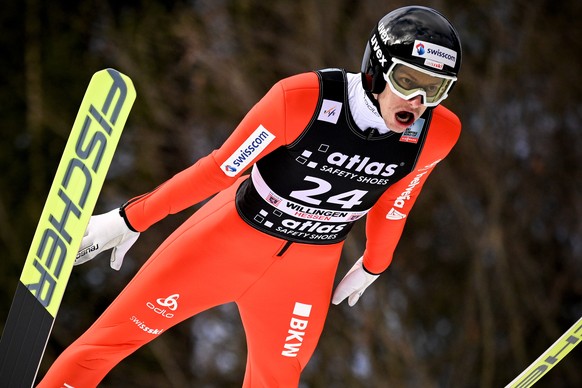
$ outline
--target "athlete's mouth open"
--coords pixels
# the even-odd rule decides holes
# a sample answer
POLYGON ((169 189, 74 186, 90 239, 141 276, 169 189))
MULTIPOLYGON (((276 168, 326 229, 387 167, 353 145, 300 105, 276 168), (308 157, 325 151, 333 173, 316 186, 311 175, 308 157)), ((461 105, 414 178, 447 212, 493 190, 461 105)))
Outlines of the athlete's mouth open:
POLYGON ((405 125, 411 125, 414 121, 414 114, 410 112, 406 111, 400 111, 395 114, 395 116, 396 120, 400 123, 404 124, 405 125))

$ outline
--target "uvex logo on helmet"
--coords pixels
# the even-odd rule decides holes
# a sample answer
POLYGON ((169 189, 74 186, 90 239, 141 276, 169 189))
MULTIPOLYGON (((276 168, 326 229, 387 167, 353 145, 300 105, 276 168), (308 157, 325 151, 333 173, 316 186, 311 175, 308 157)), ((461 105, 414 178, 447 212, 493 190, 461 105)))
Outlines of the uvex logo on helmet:
POLYGON ((371 37, 370 41, 370 45, 372 48, 378 61, 379 61, 380 66, 386 66, 388 62, 388 61, 385 57, 380 46, 377 38, 375 34, 371 37))

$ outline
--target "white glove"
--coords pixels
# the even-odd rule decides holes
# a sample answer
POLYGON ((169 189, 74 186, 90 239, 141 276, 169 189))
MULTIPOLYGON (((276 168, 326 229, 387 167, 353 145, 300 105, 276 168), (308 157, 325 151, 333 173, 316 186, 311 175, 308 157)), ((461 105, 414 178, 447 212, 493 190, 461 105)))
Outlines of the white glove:
POLYGON ((353 266, 344 277, 338 285, 334 293, 332 300, 333 304, 337 305, 343 301, 347 296, 349 306, 354 306, 367 287, 375 281, 380 276, 371 274, 364 269, 362 262, 363 262, 362 256, 353 266))
POLYGON ((122 217, 118 208, 107 213, 91 217, 74 264, 77 265, 82 264, 92 259, 100 253, 106 250, 113 248, 110 261, 111 268, 118 270, 121 268, 125 254, 135 242, 141 233, 130 230, 125 221, 122 217))

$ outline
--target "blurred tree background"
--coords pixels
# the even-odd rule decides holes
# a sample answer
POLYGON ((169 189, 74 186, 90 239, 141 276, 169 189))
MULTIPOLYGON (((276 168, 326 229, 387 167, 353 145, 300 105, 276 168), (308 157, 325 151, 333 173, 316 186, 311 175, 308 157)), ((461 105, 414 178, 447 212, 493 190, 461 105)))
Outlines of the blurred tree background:
MULTIPOLYGON (((460 81, 445 105, 457 112, 465 126, 460 141, 449 158, 436 169, 413 211, 391 266, 355 307, 332 306, 319 347, 303 375, 301 387, 503 387, 531 363, 582 315, 582 71, 582 40, 577 29, 582 2, 575 0, 418 0, 418 4, 431 6, 446 14, 462 35, 464 55, 460 81)), ((88 81, 95 71, 112 66, 133 78, 138 95, 95 212, 107 211, 133 196, 146 192, 221 144, 248 109, 280 78, 318 68, 339 67, 358 72, 364 45, 373 24, 388 11, 408 3, 402 1, 304 0, 74 1, 2 1, 0 75, 0 188, 0 329, 4 323, 29 246, 62 151, 88 81)), ((127 359, 104 379, 102 387, 240 387, 245 363, 244 334, 234 305, 224 305, 182 323, 127 359)), ((167 234, 196 209, 191 209, 154 225, 130 252, 120 273, 110 270, 106 259, 92 262, 74 270, 39 373, 41 377, 57 355, 94 321, 167 234)), ((577 348, 545 376, 538 386, 582 387, 582 347, 577 348)), ((347 242, 337 281, 364 249, 364 231, 361 223, 347 242)))

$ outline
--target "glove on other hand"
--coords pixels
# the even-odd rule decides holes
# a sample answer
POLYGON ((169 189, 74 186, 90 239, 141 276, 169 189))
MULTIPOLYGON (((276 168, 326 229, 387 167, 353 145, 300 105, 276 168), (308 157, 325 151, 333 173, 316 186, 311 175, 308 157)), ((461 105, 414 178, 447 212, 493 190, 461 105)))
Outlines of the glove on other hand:
POLYGON ((363 266, 363 258, 361 257, 348 272, 337 286, 332 299, 333 304, 337 305, 343 301, 347 296, 349 306, 354 306, 367 287, 375 281, 379 276, 367 272, 363 266))
POLYGON ((124 257, 127 252, 139 237, 140 233, 131 230, 120 213, 120 209, 115 209, 107 213, 91 217, 74 264, 79 265, 91 260, 103 251, 113 248, 111 255, 110 264, 111 268, 118 270, 121 268, 124 257))

